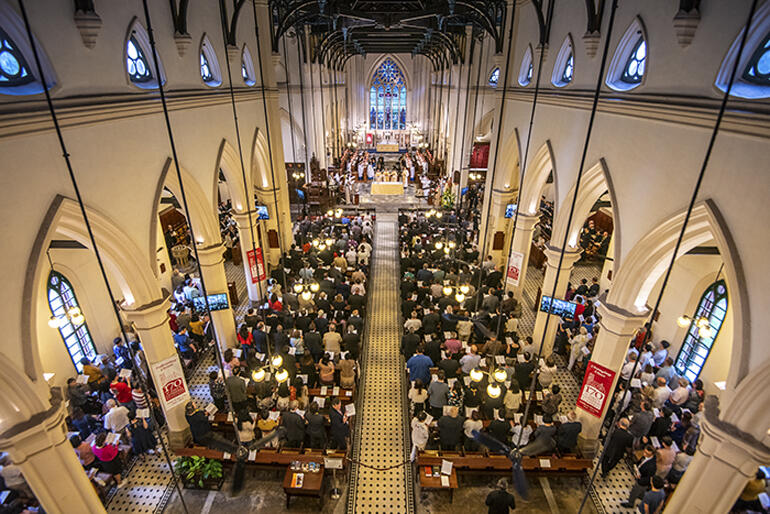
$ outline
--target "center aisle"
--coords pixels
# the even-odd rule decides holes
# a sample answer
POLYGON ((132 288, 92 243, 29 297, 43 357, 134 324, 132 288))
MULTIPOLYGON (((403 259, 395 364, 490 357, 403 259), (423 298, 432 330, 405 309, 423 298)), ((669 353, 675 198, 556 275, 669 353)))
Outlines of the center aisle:
MULTIPOLYGON (((399 275, 397 213, 385 213, 378 209, 375 231, 372 273, 369 282, 369 325, 367 339, 362 357, 362 375, 360 386, 359 412, 353 442, 353 458, 361 463, 379 468, 397 466, 409 459, 405 413, 406 381, 403 362, 400 354, 399 275)), ((399 466, 387 471, 378 471, 353 463, 347 509, 347 513, 414 513, 414 494, 410 465, 399 466)))

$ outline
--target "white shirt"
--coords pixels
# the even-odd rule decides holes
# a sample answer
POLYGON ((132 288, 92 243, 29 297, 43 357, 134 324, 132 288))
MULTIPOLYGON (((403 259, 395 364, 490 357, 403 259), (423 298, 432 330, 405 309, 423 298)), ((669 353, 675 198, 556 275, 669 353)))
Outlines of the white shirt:
POLYGON ((413 418, 411 423, 412 435, 412 442, 416 447, 424 450, 429 438, 429 433, 427 425, 416 418, 413 418))
POLYGON ((629 379, 630 378, 634 368, 636 361, 628 361, 628 362, 624 364, 621 370, 621 378, 625 380, 629 379))
POLYGON ((480 420, 473 420, 469 418, 465 420, 463 425, 465 436, 468 438, 473 439, 472 430, 481 431, 483 427, 483 422, 480 420))
POLYGON ((662 408, 665 403, 669 398, 671 394, 671 389, 668 388, 668 386, 663 386, 661 387, 656 387, 653 392, 653 403, 654 407, 658 408, 662 408))
POLYGON ((129 424, 128 413, 129 412, 127 408, 122 406, 115 406, 104 417, 104 429, 114 432, 118 432, 124 428, 129 424))
POLYGON ((668 355, 667 349, 661 348, 654 353, 653 356, 654 366, 659 367, 663 365, 663 363, 668 355))

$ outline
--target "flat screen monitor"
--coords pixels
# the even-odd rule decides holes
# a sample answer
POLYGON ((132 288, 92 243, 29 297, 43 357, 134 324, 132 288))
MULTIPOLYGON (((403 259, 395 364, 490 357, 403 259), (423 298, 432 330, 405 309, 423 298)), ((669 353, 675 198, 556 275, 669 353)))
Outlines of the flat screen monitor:
POLYGON ((269 218, 269 214, 267 206, 257 205, 255 207, 258 215, 257 218, 259 220, 268 220, 269 218))
POLYGON ((505 218, 512 218, 516 212, 517 204, 507 204, 505 212, 505 218))
POLYGON ((562 299, 551 299, 553 298, 544 294, 541 299, 540 311, 553 314, 560 317, 570 319, 574 319, 575 315, 576 304, 562 299), (553 310, 551 310, 551 301, 553 300, 553 310))
MULTIPOLYGON (((226 293, 220 293, 208 295, 208 302, 211 311, 224 310, 229 308, 228 298, 226 293)), ((192 300, 196 311, 205 312, 206 310, 206 303, 204 297, 197 297, 192 300)))

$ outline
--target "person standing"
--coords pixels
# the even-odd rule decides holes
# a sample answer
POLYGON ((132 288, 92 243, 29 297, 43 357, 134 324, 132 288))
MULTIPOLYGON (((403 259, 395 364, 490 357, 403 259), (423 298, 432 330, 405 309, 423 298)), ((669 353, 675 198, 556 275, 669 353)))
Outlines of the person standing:
POLYGON ((644 493, 650 489, 652 477, 656 475, 656 458, 654 448, 650 445, 646 445, 643 451, 643 454, 636 464, 634 472, 636 481, 631 490, 627 501, 620 506, 627 508, 634 508, 637 499, 643 497, 644 493))
POLYGON ((623 457, 627 449, 632 446, 635 437, 628 431, 629 423, 628 418, 622 418, 618 423, 616 429, 613 431, 607 446, 604 457, 601 462, 602 476, 604 479, 623 457))
POLYGON ((664 479, 657 475, 652 477, 651 482, 651 489, 645 493, 642 499, 642 503, 639 505, 638 509, 641 514, 657 514, 661 512, 665 498, 664 483, 664 479))
POLYGON ((507 492, 507 488, 508 484, 506 479, 500 479, 497 483, 495 489, 487 495, 485 503, 488 507, 488 514, 508 514, 511 510, 515 510, 515 500, 514 496, 507 492))

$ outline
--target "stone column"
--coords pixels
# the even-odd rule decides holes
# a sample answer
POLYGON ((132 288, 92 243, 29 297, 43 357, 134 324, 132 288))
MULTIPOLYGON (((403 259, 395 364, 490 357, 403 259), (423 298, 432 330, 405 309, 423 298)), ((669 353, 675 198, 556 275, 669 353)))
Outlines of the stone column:
POLYGON ((73 449, 66 437, 65 411, 63 402, 47 411, 40 413, 25 423, 13 427, 0 436, 0 450, 8 452, 13 463, 19 467, 25 479, 43 508, 50 513, 78 512, 87 513, 104 513, 105 509, 79 462, 73 449))
MULTIPOLYGON (((224 267, 224 246, 220 243, 204 248, 198 248, 198 254, 200 267, 208 294, 228 293, 227 279, 224 267)), ((211 312, 211 319, 214 325, 220 347, 223 351, 228 347, 238 347, 237 340, 234 313, 232 307, 211 312)))
MULTIPOLYGON (((516 192, 508 188, 508 184, 502 185, 498 179, 499 188, 493 188, 491 194, 491 204, 490 214, 487 220, 482 222, 480 229, 480 234, 489 230, 486 255, 481 256, 484 260, 487 255, 492 255, 496 263, 503 269, 505 268, 505 259, 507 255, 507 241, 504 240, 503 249, 493 250, 494 236, 499 231, 506 233, 511 220, 504 218, 505 210, 508 204, 514 202, 516 192)), ((482 210, 482 217, 487 212, 482 210)))
MULTIPOLYGON (((132 322, 141 341, 150 372, 152 376, 169 429, 169 442, 172 447, 184 447, 190 440, 190 430, 184 415, 184 401, 170 408, 166 403, 160 390, 162 386, 161 381, 154 369, 156 364, 172 357, 179 358, 174 344, 171 330, 168 325, 168 310, 170 303, 169 298, 143 307, 138 310, 124 311, 128 320, 132 322)), ((183 376, 185 391, 190 391, 183 376)))
POLYGON ((718 410, 716 397, 709 397, 705 403, 705 415, 701 425, 701 433, 698 445, 698 450, 665 509, 666 513, 684 512, 702 514, 700 513, 729 512, 749 479, 753 478, 759 466, 770 462, 770 448, 736 427, 718 419, 718 410))
MULTIPOLYGON (((511 288, 516 298, 521 301, 524 289, 524 282, 526 278, 526 272, 528 268, 528 262, 530 255, 534 227, 539 220, 539 216, 530 216, 519 213, 514 233, 508 237, 513 237, 511 252, 518 252, 523 254, 519 281, 519 285, 511 288)), ((511 230, 513 230, 513 219, 510 218, 511 230)))
MULTIPOLYGON (((254 304, 260 301, 266 289, 265 280, 256 284, 251 281, 251 272, 248 257, 248 253, 254 247, 261 248, 258 238, 258 227, 257 212, 252 212, 251 217, 245 213, 237 213, 233 215, 238 227, 240 246, 249 299, 254 304)), ((263 250, 263 261, 264 259, 264 248, 263 250)))
MULTIPOLYGON (((638 328, 642 326, 647 319, 647 314, 634 314, 612 305, 603 302, 597 307, 597 311, 602 317, 600 324, 601 327, 592 353, 591 361, 615 372, 615 377, 609 394, 613 391, 628 350, 629 343, 638 328)), ((579 408, 575 409, 582 424, 582 430, 579 437, 580 445, 585 455, 593 455, 596 450, 596 444, 602 424, 612 398, 609 396, 599 418, 579 408)))
MULTIPOLYGON (((542 295, 551 295, 554 289, 560 256, 560 249, 555 247, 547 246, 544 252, 547 258, 545 275, 542 290, 542 295)), ((567 288, 574 263, 580 258, 581 252, 566 251, 562 262, 555 294, 556 298, 563 298, 567 288)), ((542 354, 547 357, 551 352, 559 320, 556 316, 550 315, 554 318, 549 321, 545 337, 542 354)), ((533 339, 536 345, 539 343, 546 327, 546 320, 549 314, 540 311, 537 304, 537 314, 533 334, 533 339)))

